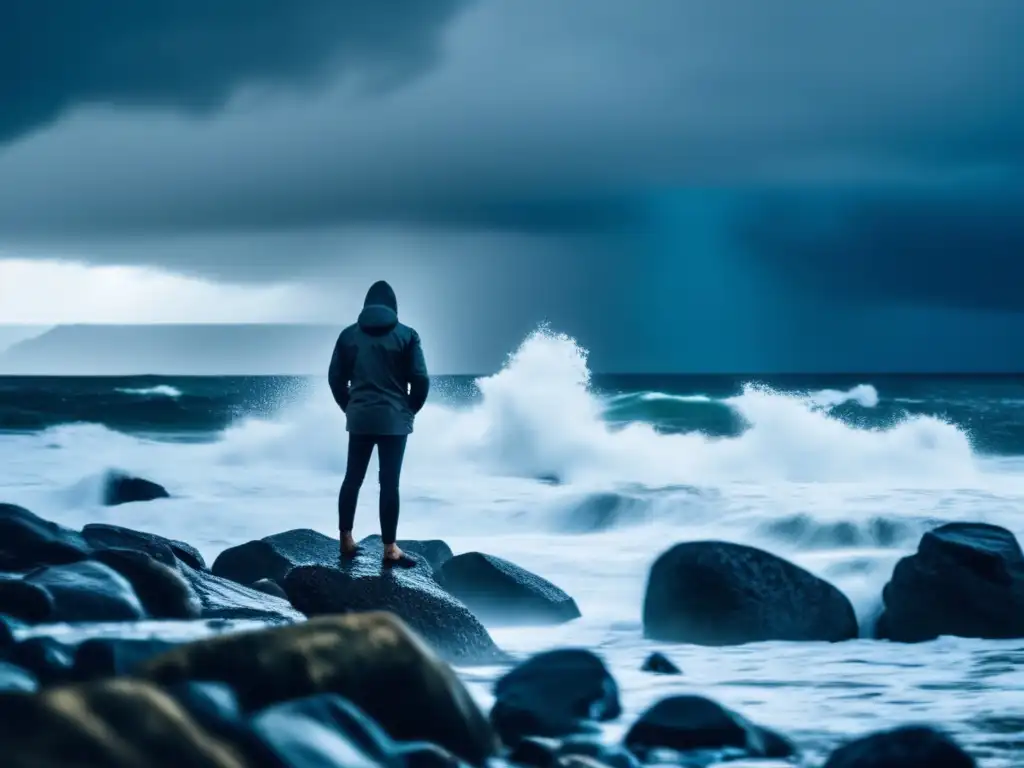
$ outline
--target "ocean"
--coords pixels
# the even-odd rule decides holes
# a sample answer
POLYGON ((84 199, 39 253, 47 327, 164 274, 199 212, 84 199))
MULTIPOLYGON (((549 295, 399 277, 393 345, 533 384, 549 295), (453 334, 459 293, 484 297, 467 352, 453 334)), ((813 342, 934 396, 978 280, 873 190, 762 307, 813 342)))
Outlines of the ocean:
MULTIPOLYGON (((605 657, 622 688, 625 716, 607 732, 612 739, 643 709, 669 693, 700 692, 792 737, 813 763, 846 738, 904 723, 930 723, 952 731, 987 767, 1015 765, 1024 746, 1024 642, 946 638, 912 647, 864 639, 840 644, 766 643, 724 649, 665 645, 643 640, 640 617, 647 570, 657 555, 676 542, 713 538, 751 544, 788 558, 839 586, 853 601, 866 634, 896 560, 914 550, 923 531, 947 521, 991 522, 1024 536, 1024 377, 918 376, 590 376, 585 353, 568 337, 540 331, 527 339, 500 370, 484 377, 438 377, 409 445, 403 476, 401 538, 443 538, 457 552, 479 550, 504 557, 556 583, 576 599, 584 618, 556 628, 492 629, 498 645, 518 655, 564 645, 590 647, 605 657), (638 671, 650 651, 661 650, 683 669, 683 677, 659 677, 638 671)), ((227 546, 303 526, 336 536, 336 494, 345 466, 344 418, 331 399, 324 378, 243 377, 7 378, 0 378, 0 501, 17 503, 67 526, 109 522, 189 541, 211 561, 227 546), (100 504, 101 479, 112 468, 163 483, 174 498, 107 509, 100 504)), ((372 471, 360 499, 356 537, 378 531, 372 471)), ((461 670, 484 707, 498 669, 461 670)))

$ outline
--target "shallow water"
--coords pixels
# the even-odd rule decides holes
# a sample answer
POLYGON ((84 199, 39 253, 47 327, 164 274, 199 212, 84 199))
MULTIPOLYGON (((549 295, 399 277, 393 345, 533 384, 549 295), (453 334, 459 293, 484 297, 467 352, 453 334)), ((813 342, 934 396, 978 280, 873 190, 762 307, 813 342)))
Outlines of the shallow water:
MULTIPOLYGON (((555 582, 577 600, 584 618, 560 628, 493 630, 499 645, 519 655, 565 645, 591 647, 606 657, 622 688, 626 716, 607 730, 614 739, 642 709, 668 693, 702 692, 794 738, 814 760, 848 737, 913 721, 944 726, 957 735, 988 766, 1010 766, 1024 746, 1024 643, 945 638, 915 647, 864 640, 834 645, 774 643, 719 649, 654 644, 642 639, 640 617, 647 570, 657 555, 679 540, 721 539, 759 546, 792 560, 835 583, 852 599, 866 635, 895 561, 915 548, 922 532, 944 521, 989 521, 1024 535, 1024 444, 1017 445, 1024 382, 988 381, 821 382, 814 389, 784 391, 664 378, 594 391, 580 349, 563 337, 540 335, 527 340, 503 371, 481 382, 469 398, 443 391, 419 417, 403 476, 402 537, 446 539, 456 552, 480 550, 507 558, 555 582), (674 679, 638 672, 642 661, 656 647, 674 660, 686 674, 674 679)), ((153 406, 168 422, 124 433, 98 424, 64 424, 0 435, 0 500, 15 502, 69 526, 106 521, 189 541, 211 561, 226 547, 290 528, 309 527, 335 535, 335 496, 344 465, 344 423, 321 382, 281 388, 302 394, 247 415, 212 419, 230 424, 186 436, 174 432, 167 405, 153 406), (109 509, 98 505, 101 475, 109 468, 122 468, 165 484, 175 498, 109 509)), ((183 380, 90 383, 91 393, 120 388, 119 396, 185 401, 193 384, 183 380)), ((376 487, 369 481, 360 499, 356 535, 376 533, 376 487)), ((496 669, 462 671, 484 705, 496 669)), ((216 381, 203 380, 197 397, 221 404, 216 381)), ((187 407, 193 423, 205 419, 197 400, 187 407)))

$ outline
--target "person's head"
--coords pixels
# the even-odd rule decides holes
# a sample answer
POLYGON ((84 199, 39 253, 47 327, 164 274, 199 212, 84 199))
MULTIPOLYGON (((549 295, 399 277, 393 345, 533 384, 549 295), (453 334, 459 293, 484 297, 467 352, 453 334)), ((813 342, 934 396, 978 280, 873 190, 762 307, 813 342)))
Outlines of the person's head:
POLYGON ((375 306, 383 306, 388 308, 397 314, 397 301, 395 293, 391 286, 385 281, 381 280, 374 283, 368 290, 364 303, 364 307, 375 306))

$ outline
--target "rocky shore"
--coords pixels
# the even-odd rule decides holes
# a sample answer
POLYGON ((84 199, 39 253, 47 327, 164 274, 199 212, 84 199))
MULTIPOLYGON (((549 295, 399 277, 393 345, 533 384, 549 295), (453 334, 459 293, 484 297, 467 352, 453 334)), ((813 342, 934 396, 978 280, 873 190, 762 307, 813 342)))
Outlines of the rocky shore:
MULTIPOLYGON (((210 566, 190 544, 107 524, 69 530, 16 506, 0 504, 0 749, 8 766, 193 766, 217 768, 312 768, 316 766, 563 766, 623 768, 642 765, 708 766, 741 759, 743 765, 807 765, 798 743, 705 697, 685 693, 685 685, 626 724, 623 738, 610 739, 603 726, 624 718, 619 686, 598 651, 567 647, 515 660, 495 644, 488 627, 553 625, 581 617, 574 599, 557 586, 507 560, 479 552, 454 554, 444 541, 399 542, 415 561, 411 568, 385 568, 380 538, 365 538, 355 559, 339 563, 337 540, 307 529, 287 531, 223 551, 210 566), (453 668, 500 666, 491 709, 483 712, 453 668)), ((879 620, 860 627, 850 601, 837 588, 782 558, 754 548, 718 541, 683 542, 667 548, 651 565, 643 611, 643 634, 663 642, 719 646, 770 641, 838 643, 864 637, 907 644, 947 635, 995 639, 1024 638, 1024 555, 1012 533, 992 525, 957 523, 926 532, 916 552, 900 561, 880 598, 879 620)), ((976 762, 949 736, 925 724, 872 734, 836 748, 824 768, 969 767, 976 762)), ((656 654, 642 668, 651 675, 681 675, 669 657, 656 654)))

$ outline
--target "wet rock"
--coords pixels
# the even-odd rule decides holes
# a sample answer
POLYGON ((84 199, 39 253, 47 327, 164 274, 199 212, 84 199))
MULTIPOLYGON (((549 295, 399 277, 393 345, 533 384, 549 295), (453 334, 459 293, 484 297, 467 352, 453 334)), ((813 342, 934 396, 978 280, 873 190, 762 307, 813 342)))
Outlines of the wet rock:
POLYGON ((557 740, 548 738, 527 736, 518 740, 507 756, 508 761, 515 765, 533 768, 555 768, 559 763, 559 751, 560 745, 557 740))
POLYGON ((823 768, 975 768, 976 762, 958 744, 945 734, 929 727, 911 726, 877 733, 855 740, 839 748, 830 757, 823 768))
POLYGON ((288 599, 287 594, 283 588, 277 582, 270 579, 260 579, 252 584, 251 589, 286 600, 288 599))
POLYGON ((201 616, 205 619, 254 620, 277 624, 290 623, 303 620, 304 616, 286 601, 281 599, 217 576, 210 572, 196 570, 182 564, 179 570, 198 597, 202 606, 201 616))
POLYGON ((656 651, 650 655, 641 667, 641 671, 650 672, 655 674, 672 675, 681 675, 682 671, 670 660, 664 655, 656 651))
POLYGON ((884 611, 876 624, 876 637, 901 642, 922 642, 946 635, 992 639, 1024 638, 1024 555, 1018 542, 1011 532, 998 526, 978 523, 950 523, 923 534, 916 553, 900 560, 883 592, 884 611))
POLYGON ((395 743, 378 725, 350 702, 336 695, 325 694, 276 705, 254 715, 251 720, 251 728, 283 766, 290 768, 349 768, 353 766, 404 768, 404 762, 398 754, 395 743))
POLYGON ((755 548, 726 542, 702 541, 679 544, 662 554, 651 567, 643 609, 644 636, 655 640, 717 646, 779 640, 835 642, 857 638, 858 626, 853 607, 848 598, 832 585, 784 559, 755 548))
POLYGON ((487 625, 548 625, 564 623, 580 617, 580 612, 574 600, 562 590, 546 580, 504 559, 476 552, 470 552, 450 558, 438 571, 438 582, 451 594, 460 600, 487 625))
POLYGON ((69 766, 105 766, 111 768, 243 768, 246 764, 233 749, 202 730, 172 698, 153 685, 141 681, 122 678, 66 688, 47 690, 33 696, 0 694, 0 741, 3 745, 4 764, 16 768, 65 768, 69 766))
POLYGON ((127 549, 105 549, 94 552, 94 559, 118 572, 130 583, 149 617, 156 619, 175 619, 184 620, 200 618, 202 611, 201 602, 189 583, 177 570, 155 559, 144 552, 127 549))
POLYGON ((26 575, 22 581, 0 582, 0 611, 33 623, 131 621, 146 617, 144 609, 130 583, 113 569, 99 562, 84 561, 78 563, 40 568, 26 575))
POLYGON ((33 693, 39 688, 39 683, 34 674, 25 669, 9 662, 0 661, 0 693, 7 692, 14 692, 33 693))
POLYGON ((46 565, 73 563, 85 559, 90 549, 80 534, 40 518, 24 508, 8 504, 0 504, 0 571, 22 571, 46 565))
POLYGON ((16 641, 15 631, 24 627, 26 623, 9 615, 0 614, 0 654, 7 648, 14 645, 16 641))
POLYGON ((242 711, 233 690, 225 683, 203 682, 188 682, 163 687, 164 691, 175 700, 204 731, 235 747, 246 759, 246 765, 254 767, 271 766, 278 767, 274 758, 251 730, 248 724, 248 719, 242 711))
POLYGON ((88 524, 82 530, 82 537, 91 547, 98 548, 129 549, 143 552, 166 565, 176 567, 178 560, 197 570, 206 570, 206 564, 201 554, 190 544, 114 525, 102 524, 88 524))
POLYGON ((183 645, 144 665, 139 674, 166 686, 196 680, 221 681, 231 686, 245 711, 253 711, 301 697, 332 692, 348 699, 377 721, 394 740, 434 742, 473 764, 482 764, 496 748, 493 731, 454 672, 394 615, 381 612, 315 618, 302 624, 227 635, 183 645))
POLYGON ((526 736, 559 737, 594 730, 593 721, 613 720, 621 714, 618 686, 602 660, 590 651, 579 649, 562 649, 539 654, 518 665, 496 682, 494 692, 496 701, 489 717, 505 744, 513 746, 526 736))
POLYGON ((337 566, 339 562, 339 540, 309 529, 296 529, 270 536, 227 549, 217 557, 211 569, 215 575, 243 584, 249 585, 262 579, 268 579, 280 584, 294 567, 309 565, 337 566))
POLYGON ((128 503, 142 502, 165 498, 169 498, 170 494, 160 485, 151 481, 118 472, 112 472, 107 474, 104 480, 102 495, 102 503, 106 506, 115 506, 128 503))
POLYGON ((304 566, 291 570, 283 585, 293 605, 308 616, 366 611, 387 610, 397 615, 447 659, 463 663, 490 663, 503 658, 487 631, 467 607, 438 586, 429 565, 419 559, 412 568, 387 567, 382 564, 383 551, 364 544, 360 554, 342 567, 304 566))
POLYGON ((782 736, 753 724, 741 716, 704 697, 696 696, 673 696, 659 702, 645 712, 627 733, 624 742, 626 747, 643 761, 655 750, 670 750, 676 752, 688 752, 702 750, 735 750, 745 756, 767 758, 787 758, 794 754, 794 747, 782 736))
POLYGON ((594 758, 582 755, 568 755, 560 758, 557 764, 560 768, 612 768, 607 764, 602 762, 594 758))
POLYGON ((54 612, 54 605, 53 600, 47 591, 41 587, 27 582, 19 578, 5 578, 0 580, 0 611, 12 619, 24 624, 36 624, 48 621, 54 612))
POLYGON ((562 741, 559 751, 561 766, 578 765, 577 759, 584 759, 592 761, 609 768, 640 768, 640 762, 629 750, 619 745, 611 745, 605 744, 597 738, 582 736, 573 736, 562 741))
POLYGON ((80 643, 74 653, 74 675, 77 680, 85 681, 114 676, 131 674, 145 662, 162 654, 175 647, 177 643, 157 639, 115 638, 90 638, 80 643))
POLYGON ((6 660, 32 673, 42 685, 47 686, 74 681, 74 646, 68 645, 46 636, 38 636, 25 639, 8 650, 6 660))
MULTIPOLYGON (((436 574, 444 564, 453 557, 453 553, 449 545, 442 540, 397 540, 397 544, 403 551, 425 561, 436 574)), ((383 549, 383 541, 380 535, 375 534, 367 537, 359 542, 361 546, 366 546, 374 550, 383 549)))

